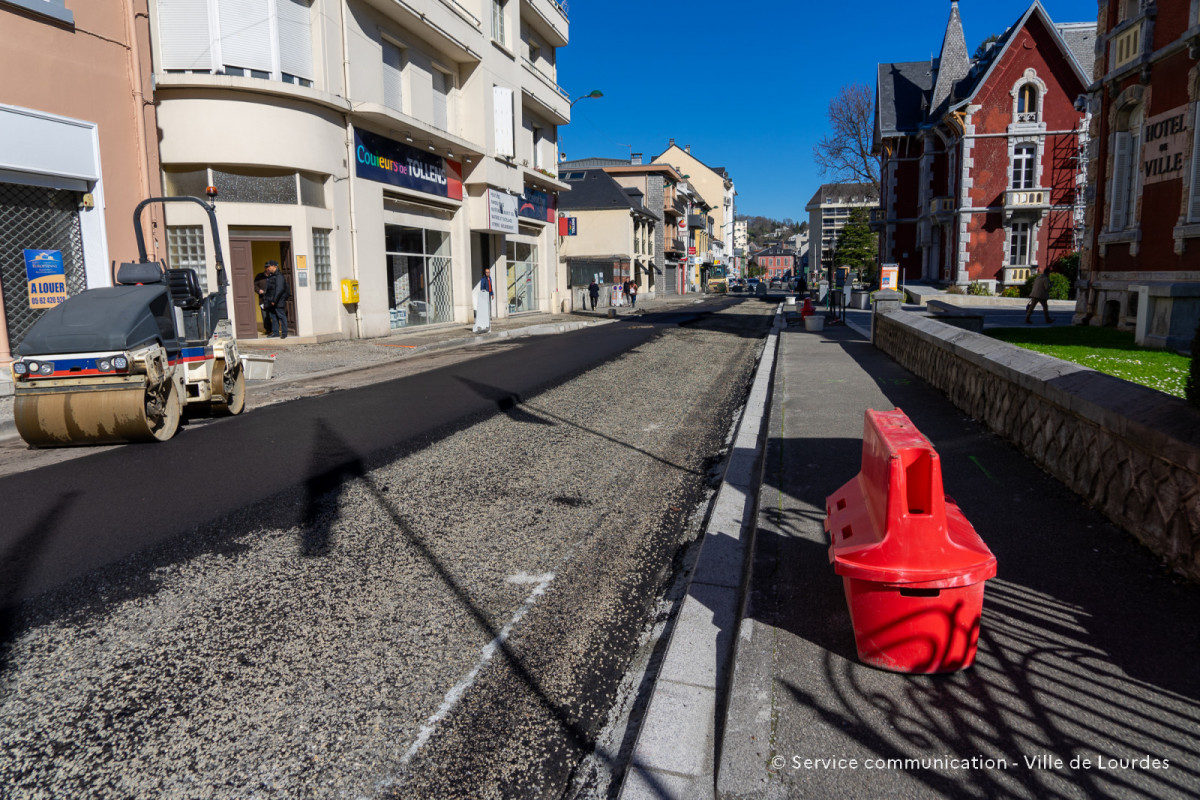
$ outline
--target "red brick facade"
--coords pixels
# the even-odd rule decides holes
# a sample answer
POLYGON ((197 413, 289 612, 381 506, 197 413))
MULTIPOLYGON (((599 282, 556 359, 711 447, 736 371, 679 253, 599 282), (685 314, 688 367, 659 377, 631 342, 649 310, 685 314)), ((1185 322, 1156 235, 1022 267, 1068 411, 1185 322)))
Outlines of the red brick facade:
POLYGON ((1078 303, 1076 321, 1112 325, 1135 330, 1140 343, 1175 348, 1188 347, 1200 310, 1200 156, 1195 135, 1200 106, 1200 1, 1150 2, 1143 0, 1101 2, 1098 19, 1099 41, 1091 106, 1091 146, 1088 163, 1090 192, 1078 303))
POLYGON ((967 60, 955 3, 941 57, 936 63, 916 62, 881 66, 877 102, 876 146, 882 159, 882 199, 873 224, 881 234, 881 262, 900 264, 904 279, 964 284, 979 281, 994 289, 1023 282, 1030 271, 1076 249, 1084 210, 1078 193, 1083 166, 1084 113, 1074 107, 1087 88, 1082 69, 1062 34, 1037 3, 980 59, 967 60))

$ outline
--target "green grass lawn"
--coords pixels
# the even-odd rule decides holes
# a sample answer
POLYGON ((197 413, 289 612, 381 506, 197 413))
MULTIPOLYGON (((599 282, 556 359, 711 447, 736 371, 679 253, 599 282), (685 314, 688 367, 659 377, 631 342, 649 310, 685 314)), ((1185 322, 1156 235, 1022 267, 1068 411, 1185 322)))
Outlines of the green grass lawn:
POLYGON ((1181 398, 1185 396, 1185 383, 1190 367, 1190 359, 1172 352, 1136 346, 1132 332, 1124 332, 1111 328, 1088 326, 1058 326, 1033 328, 999 328, 986 330, 985 334, 1009 343, 1068 361, 1181 398))

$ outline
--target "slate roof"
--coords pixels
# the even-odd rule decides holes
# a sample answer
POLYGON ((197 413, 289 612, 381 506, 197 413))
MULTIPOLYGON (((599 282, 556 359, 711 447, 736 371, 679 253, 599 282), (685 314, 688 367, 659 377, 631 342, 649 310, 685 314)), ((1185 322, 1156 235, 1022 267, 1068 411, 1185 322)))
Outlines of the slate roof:
POLYGON ((582 177, 576 179, 564 178, 571 188, 569 192, 561 193, 559 197, 559 209, 570 211, 630 209, 650 219, 660 220, 661 216, 637 202, 609 175, 599 168, 584 170, 573 170, 572 173, 583 172, 582 177))
POLYGON ((1075 57, 1088 80, 1092 80, 1095 57, 1095 46, 1097 35, 1097 24, 1093 22, 1055 24, 1055 26, 1069 49, 1075 57))
POLYGON ((971 70, 972 62, 966 46, 957 2, 952 2, 951 10, 937 67, 931 102, 932 118, 937 119, 941 118, 952 103, 959 98, 960 83, 967 77, 971 70))
POLYGON ((629 166, 630 163, 628 159, 596 157, 563 161, 559 165, 559 171, 587 169, 609 166, 629 166))
POLYGON ((876 93, 875 127, 876 147, 880 138, 910 134, 941 119, 948 111, 966 105, 985 82, 1009 45, 1015 33, 1026 25, 1031 16, 1038 13, 1082 74, 1081 79, 1085 89, 1091 82, 1096 34, 1095 23, 1053 23, 1039 0, 1034 0, 1022 16, 995 41, 980 58, 973 60, 967 57, 957 3, 953 3, 940 58, 932 61, 887 63, 878 65, 876 93))
POLYGON ((773 243, 766 247, 753 253, 754 257, 763 256, 789 256, 796 257, 797 253, 793 249, 785 247, 780 243, 773 243))
POLYGON ((929 61, 882 64, 878 66, 876 105, 876 134, 885 137, 916 132, 924 121, 925 113, 933 88, 933 72, 929 61))
POLYGON ((878 202, 878 194, 873 185, 868 183, 836 183, 822 185, 814 194, 806 206, 806 211, 829 202, 844 204, 855 203, 873 204, 878 202))

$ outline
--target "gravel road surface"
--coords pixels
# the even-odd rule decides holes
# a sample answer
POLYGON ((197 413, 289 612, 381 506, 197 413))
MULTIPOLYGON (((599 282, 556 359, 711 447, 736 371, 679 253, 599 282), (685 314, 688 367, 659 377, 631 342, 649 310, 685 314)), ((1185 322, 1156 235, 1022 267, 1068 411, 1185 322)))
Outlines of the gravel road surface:
MULTIPOLYGON (((0 797, 305 798, 456 798, 561 797, 604 724, 654 605, 692 531, 687 521, 706 496, 706 473, 720 454, 732 418, 743 398, 773 307, 745 302, 690 327, 666 328, 642 345, 564 384, 517 403, 498 398, 500 412, 387 464, 348 468, 321 483, 287 491, 203 529, 5 615, 0 671, 0 797)), ((327 454, 347 446, 330 431, 320 445, 327 454)))

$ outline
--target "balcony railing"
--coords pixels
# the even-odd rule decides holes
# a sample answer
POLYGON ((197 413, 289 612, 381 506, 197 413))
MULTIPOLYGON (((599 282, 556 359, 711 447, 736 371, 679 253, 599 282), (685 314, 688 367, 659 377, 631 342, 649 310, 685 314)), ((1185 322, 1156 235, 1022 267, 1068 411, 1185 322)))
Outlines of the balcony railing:
POLYGON ((687 224, 689 228, 707 230, 707 219, 705 216, 690 214, 687 217, 687 224))
POLYGON ((954 198, 947 196, 933 198, 930 202, 930 214, 937 215, 945 214, 953 212, 954 208, 954 198))
POLYGON ((1042 188, 1035 188, 1031 189, 1012 189, 1006 190, 1004 203, 1006 210, 1037 209, 1046 208, 1049 204, 1049 190, 1042 188))
POLYGON ((664 250, 667 252, 682 253, 686 252, 686 246, 683 240, 676 237, 665 237, 664 250))
POLYGON ((686 204, 680 198, 671 198, 665 205, 666 212, 681 217, 686 215, 687 209, 686 204))

